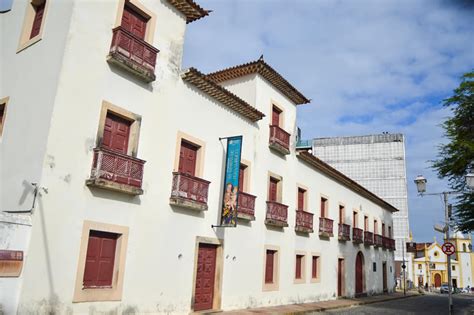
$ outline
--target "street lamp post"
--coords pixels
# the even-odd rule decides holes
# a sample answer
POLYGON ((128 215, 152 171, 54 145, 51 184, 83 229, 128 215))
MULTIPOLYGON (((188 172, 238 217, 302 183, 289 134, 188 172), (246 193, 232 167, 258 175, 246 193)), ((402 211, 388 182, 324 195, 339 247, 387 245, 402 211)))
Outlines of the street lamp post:
MULTIPOLYGON (((445 230, 445 238, 447 242, 450 238, 450 214, 448 200, 448 196, 452 194, 458 194, 463 192, 455 191, 447 191, 439 193, 426 193, 426 186, 427 180, 422 175, 418 175, 414 181, 417 187, 417 190, 420 196, 429 195, 442 195, 444 204, 445 216, 445 221, 446 225, 445 230)), ((453 306, 452 301, 452 293, 451 264, 451 255, 447 255, 448 280, 449 300, 449 314, 451 314, 453 306)), ((474 175, 471 170, 465 177, 467 185, 469 189, 474 189, 474 175)))

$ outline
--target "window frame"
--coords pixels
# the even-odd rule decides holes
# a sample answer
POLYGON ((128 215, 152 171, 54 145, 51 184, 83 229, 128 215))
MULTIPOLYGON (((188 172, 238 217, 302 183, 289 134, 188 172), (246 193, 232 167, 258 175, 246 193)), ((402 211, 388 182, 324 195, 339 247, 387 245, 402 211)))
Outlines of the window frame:
POLYGON ((121 226, 85 220, 83 224, 82 234, 80 242, 80 246, 74 292, 72 302, 113 301, 118 301, 122 300, 123 283, 127 250, 129 230, 128 226, 121 226), (89 237, 91 230, 118 234, 116 245, 112 283, 111 287, 100 287, 88 288, 83 286, 83 281, 84 277, 89 237))
POLYGON ((310 279, 310 283, 320 283, 321 281, 321 254, 318 252, 312 252, 311 255, 311 266, 310 279), (316 256, 316 278, 313 277, 313 260, 316 256))
POLYGON ((267 179, 267 189, 266 193, 267 193, 266 199, 267 197, 266 201, 270 201, 270 184, 271 178, 275 178, 273 179, 277 180, 277 191, 276 202, 282 204, 283 204, 282 197, 283 188, 282 190, 283 182, 283 177, 274 173, 270 172, 268 172, 267 179))
POLYGON ((263 254, 263 264, 262 291, 279 291, 279 276, 280 254, 280 246, 266 245, 265 244, 263 254), (273 260, 274 258, 273 265, 273 282, 269 283, 266 282, 266 267, 267 251, 269 250, 274 251, 273 260))
POLYGON ((148 19, 145 34, 144 41, 153 46, 154 36, 156 25, 157 17, 155 13, 142 4, 139 0, 119 0, 118 3, 116 18, 113 29, 114 28, 121 26, 123 13, 126 5, 131 7, 141 15, 148 19))
POLYGON ((8 110, 9 97, 5 97, 0 99, 0 106, 4 105, 3 106, 3 114, 0 120, 0 141, 1 141, 5 127, 6 118, 8 110))
POLYGON ((306 255, 307 257, 306 252, 302 251, 295 251, 294 268, 294 274, 293 276, 294 280, 294 284, 301 284, 306 282, 306 255), (300 269, 300 278, 297 278, 297 263, 298 257, 301 257, 300 264, 301 262, 300 269))
POLYGON ((196 158, 196 162, 195 177, 203 179, 204 165, 204 158, 206 143, 198 138, 192 136, 181 131, 178 131, 177 134, 175 149, 175 158, 174 163, 173 172, 179 172, 179 165, 181 145, 183 141, 187 142, 197 147, 198 147, 196 158))
POLYGON ((102 104, 99 120, 97 135, 96 140, 96 147, 99 148, 101 147, 102 141, 104 134, 105 124, 107 115, 109 112, 115 115, 131 122, 129 134, 129 140, 128 144, 127 155, 133 157, 137 157, 142 117, 123 108, 104 100, 102 104))
POLYGON ((26 6, 22 29, 20 35, 19 42, 16 53, 18 53, 41 40, 43 36, 44 31, 48 13, 49 5, 52 0, 27 0, 26 6), (36 14, 35 6, 44 2, 45 6, 43 13, 40 29, 37 35, 30 37, 31 35, 33 24, 36 14))

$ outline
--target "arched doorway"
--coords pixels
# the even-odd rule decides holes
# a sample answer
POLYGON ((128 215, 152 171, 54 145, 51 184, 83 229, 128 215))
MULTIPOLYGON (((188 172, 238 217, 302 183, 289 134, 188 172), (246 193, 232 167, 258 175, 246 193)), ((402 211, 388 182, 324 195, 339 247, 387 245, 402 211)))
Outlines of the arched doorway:
POLYGON ((437 272, 434 276, 434 284, 436 288, 440 287, 441 285, 441 275, 438 273, 437 272))
POLYGON ((364 289, 364 257, 362 253, 363 252, 358 252, 357 257, 356 255, 355 274, 355 294, 358 295, 362 294, 364 289))

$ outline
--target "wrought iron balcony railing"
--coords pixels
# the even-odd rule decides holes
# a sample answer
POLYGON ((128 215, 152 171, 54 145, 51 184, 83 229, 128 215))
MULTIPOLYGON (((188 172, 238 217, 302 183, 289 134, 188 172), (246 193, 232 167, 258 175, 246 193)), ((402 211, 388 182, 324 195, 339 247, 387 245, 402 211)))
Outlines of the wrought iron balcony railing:
POLYGON ((338 228, 338 239, 342 241, 346 241, 350 240, 350 225, 341 223, 339 223, 338 228))
POLYGON ((123 192, 134 195, 138 195, 143 194, 142 185, 144 165, 146 161, 104 148, 95 148, 90 178, 87 181, 87 185, 99 187, 123 192))
POLYGON ((332 220, 328 218, 320 217, 319 224, 319 234, 322 236, 328 237, 332 237, 333 235, 333 220, 332 220))
POLYGON ((377 247, 381 247, 383 244, 383 240, 382 236, 378 234, 374 234, 374 246, 377 247))
POLYGON ((368 231, 364 231, 364 243, 365 245, 369 245, 369 246, 374 244, 374 235, 373 233, 368 231))
POLYGON ((210 182, 203 179, 179 172, 173 172, 172 188, 171 192, 170 203, 176 205, 197 210, 207 210, 208 206, 207 204, 208 200, 208 191, 210 182))
POLYGON ((270 134, 269 143, 270 147, 284 154, 288 154, 290 153, 289 149, 290 141, 290 134, 278 126, 274 125, 270 125, 270 134))
POLYGON ((156 60, 159 50, 132 33, 119 26, 113 29, 113 34, 108 61, 113 63, 131 72, 146 82, 154 81, 156 78, 154 73, 155 71, 156 60))
POLYGON ((242 192, 238 192, 238 199, 237 216, 242 219, 251 220, 255 220, 255 203, 256 197, 250 194, 242 192))
POLYGON ((265 223, 269 225, 272 225, 282 227, 287 227, 288 225, 288 206, 277 202, 271 201, 266 201, 267 205, 266 218, 265 223))
POLYGON ((358 228, 353 227, 353 234, 352 239, 354 243, 362 243, 363 241, 363 230, 358 228))
POLYGON ((296 210, 296 221, 295 230, 301 232, 312 233, 313 231, 313 218, 314 214, 312 213, 301 210, 296 210))

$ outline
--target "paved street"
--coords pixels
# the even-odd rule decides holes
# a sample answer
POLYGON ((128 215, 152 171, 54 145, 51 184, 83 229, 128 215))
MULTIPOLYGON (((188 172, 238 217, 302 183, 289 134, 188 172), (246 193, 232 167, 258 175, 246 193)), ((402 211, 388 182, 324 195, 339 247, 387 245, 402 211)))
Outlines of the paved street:
MULTIPOLYGON (((384 302, 352 307, 343 309, 337 309, 320 313, 316 312, 312 314, 338 314, 342 315, 351 314, 382 314, 386 315, 413 314, 447 314, 447 295, 431 294, 422 296, 398 300, 384 302)), ((454 314, 474 314, 474 295, 453 295, 454 310, 454 314)))

